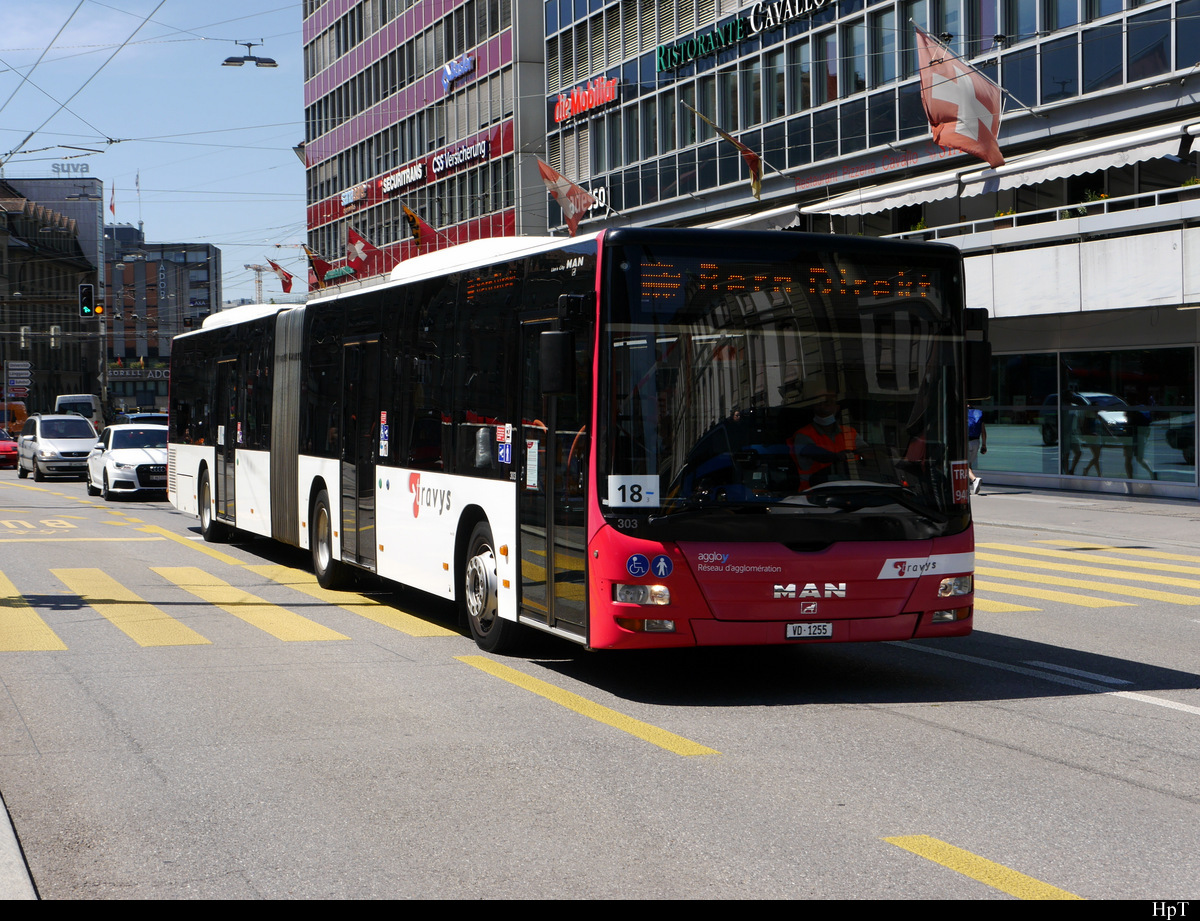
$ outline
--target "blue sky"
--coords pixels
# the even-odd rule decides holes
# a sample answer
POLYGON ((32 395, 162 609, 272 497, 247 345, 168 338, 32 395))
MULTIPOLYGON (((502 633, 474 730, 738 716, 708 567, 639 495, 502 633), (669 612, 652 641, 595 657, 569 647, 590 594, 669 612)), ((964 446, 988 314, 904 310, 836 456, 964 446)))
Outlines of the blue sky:
MULTIPOLYGON (((307 271, 299 245, 305 238, 304 171, 292 148, 303 139, 302 3, 271 0, 0 0, 0 154, 5 178, 55 176, 54 164, 86 164, 89 176, 105 182, 105 222, 144 223, 149 242, 205 242, 222 249, 225 300, 253 296, 253 274, 242 266, 272 258, 303 279, 307 271), (251 53, 276 59, 279 68, 221 67, 224 58, 247 53, 235 41, 265 42, 251 53), (82 153, 73 146, 103 151, 67 160, 82 153), (115 220, 107 209, 115 186, 115 220), (140 174, 141 195, 134 189, 140 174)), ((277 278, 264 276, 264 297, 281 293, 277 278)))

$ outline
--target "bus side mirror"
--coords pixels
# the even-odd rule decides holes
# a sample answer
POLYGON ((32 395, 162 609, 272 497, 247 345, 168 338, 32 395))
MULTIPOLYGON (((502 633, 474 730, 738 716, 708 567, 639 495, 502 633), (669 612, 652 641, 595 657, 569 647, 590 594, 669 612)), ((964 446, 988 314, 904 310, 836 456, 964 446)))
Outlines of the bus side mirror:
POLYGON ((574 362, 575 350, 573 333, 569 331, 541 331, 539 346, 539 367, 542 395, 573 393, 575 389, 574 372, 574 362))

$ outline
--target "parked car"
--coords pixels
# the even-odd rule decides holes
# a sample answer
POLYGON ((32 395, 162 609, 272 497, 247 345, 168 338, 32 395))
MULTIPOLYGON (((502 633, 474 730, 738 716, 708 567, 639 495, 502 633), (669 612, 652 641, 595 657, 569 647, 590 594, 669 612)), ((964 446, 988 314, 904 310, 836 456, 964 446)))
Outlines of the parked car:
POLYGON ((0 468, 10 468, 15 469, 18 464, 18 452, 16 440, 4 430, 0 428, 0 468))
POLYGON ((72 475, 82 477, 86 475, 86 459, 98 437, 88 420, 78 415, 36 414, 27 418, 18 441, 18 477, 23 478, 32 473, 35 480, 41 481, 46 476, 72 475))
POLYGON ((119 413, 114 420, 114 424, 168 425, 168 413, 146 412, 119 413))
MULTIPOLYGON (((1129 434, 1129 419, 1126 411, 1128 404, 1118 396, 1097 392, 1069 392, 1067 396, 1067 413, 1076 413, 1079 418, 1079 434, 1084 436, 1105 435, 1120 437, 1129 434)), ((1053 393, 1046 397, 1042 411, 1042 436, 1044 445, 1051 446, 1059 443, 1058 414, 1059 394, 1053 393)))
POLYGON ((167 426, 131 424, 108 426, 87 457, 87 488, 90 495, 101 494, 107 502, 117 494, 130 495, 141 492, 165 492, 167 488, 167 426))

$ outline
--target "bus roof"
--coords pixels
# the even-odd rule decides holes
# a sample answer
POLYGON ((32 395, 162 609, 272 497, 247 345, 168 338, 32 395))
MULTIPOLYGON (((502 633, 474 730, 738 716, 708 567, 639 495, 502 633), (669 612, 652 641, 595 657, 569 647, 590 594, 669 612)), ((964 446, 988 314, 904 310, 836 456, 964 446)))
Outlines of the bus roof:
MULTIPOLYGON (((220 311, 209 315, 202 323, 201 330, 208 330, 241 323, 272 315, 286 310, 295 309, 303 304, 248 304, 220 311)), ((191 332, 180 334, 177 338, 192 335, 199 330, 195 330, 191 332)))
MULTIPOLYGON (((594 242, 600 234, 594 233, 573 238, 565 237, 533 236, 492 237, 459 244, 401 261, 388 275, 385 284, 406 283, 443 275, 456 271, 489 265, 583 243, 594 242)), ((367 288, 357 286, 325 289, 311 298, 310 302, 357 293, 367 288)))

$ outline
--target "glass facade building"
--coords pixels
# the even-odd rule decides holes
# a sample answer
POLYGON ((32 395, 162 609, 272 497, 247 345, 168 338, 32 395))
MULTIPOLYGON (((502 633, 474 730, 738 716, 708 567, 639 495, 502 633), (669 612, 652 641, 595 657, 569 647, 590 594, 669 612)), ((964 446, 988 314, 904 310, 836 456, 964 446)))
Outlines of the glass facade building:
POLYGON ((516 153, 540 153, 544 136, 537 106, 527 106, 524 118, 516 101, 526 96, 538 100, 544 92, 544 51, 540 32, 541 8, 534 0, 304 0, 305 142, 309 246, 334 264, 344 256, 350 227, 397 259, 416 253, 402 208, 407 207, 439 232, 439 246, 490 236, 544 232, 545 218, 535 166, 516 153))
MULTIPOLYGON (((1190 308, 1200 303, 1200 280, 1191 269, 1200 246, 1190 227, 1200 214, 1191 186, 1199 176, 1191 139, 1200 132, 1200 0, 805 0, 675 3, 646 0, 545 0, 547 161, 590 191, 597 200, 579 231, 627 223, 673 225, 722 224, 938 239, 958 246, 966 257, 968 305, 988 308, 995 351, 992 394, 985 406, 991 448, 979 465, 990 481, 1197 497, 1194 409, 1197 330, 1190 308), (999 140, 1008 163, 999 169, 933 144, 921 99, 913 22, 923 27, 1005 90, 1005 114, 999 140), (748 165, 702 115, 760 155, 764 164, 761 202, 751 197, 748 165)), ((550 202, 550 228, 559 231, 563 220, 550 202)))

